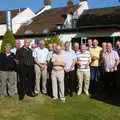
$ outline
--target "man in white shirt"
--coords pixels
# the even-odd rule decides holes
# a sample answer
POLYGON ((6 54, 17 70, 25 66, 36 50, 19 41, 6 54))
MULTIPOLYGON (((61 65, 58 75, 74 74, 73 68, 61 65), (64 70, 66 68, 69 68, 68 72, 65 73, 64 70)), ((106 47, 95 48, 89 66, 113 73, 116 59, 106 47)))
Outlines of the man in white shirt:
POLYGON ((46 89, 47 79, 47 62, 48 50, 49 49, 45 48, 45 44, 44 40, 40 40, 39 43, 39 47, 35 48, 35 51, 34 49, 33 54, 34 60, 36 64, 35 65, 36 77, 35 88, 35 92, 36 94, 40 93, 40 81, 42 75, 42 93, 45 94, 47 93, 47 87, 46 89))
POLYGON ((74 51, 70 49, 70 42, 66 41, 68 42, 65 42, 65 48, 64 53, 66 57, 67 61, 66 59, 66 64, 64 68, 65 72, 65 90, 66 96, 68 94, 72 97, 73 96, 74 84, 75 72, 74 68, 75 66, 76 56, 74 51))
POLYGON ((15 54, 13 55, 16 55, 16 51, 20 48, 21 45, 20 40, 16 40, 15 43, 15 47, 11 49, 11 52, 15 54))

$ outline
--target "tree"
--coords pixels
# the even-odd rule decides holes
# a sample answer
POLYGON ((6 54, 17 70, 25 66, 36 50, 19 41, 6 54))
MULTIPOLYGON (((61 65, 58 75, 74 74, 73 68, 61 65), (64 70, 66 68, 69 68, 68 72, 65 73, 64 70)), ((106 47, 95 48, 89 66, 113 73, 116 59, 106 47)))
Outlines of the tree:
POLYGON ((2 41, 1 52, 4 52, 5 50, 5 46, 8 42, 9 43, 12 45, 13 48, 15 44, 15 39, 13 33, 8 29, 5 34, 2 41))
POLYGON ((50 39, 45 40, 45 45, 47 48, 49 44, 51 44, 55 43, 60 44, 61 42, 58 36, 55 35, 55 36, 50 37, 50 39))

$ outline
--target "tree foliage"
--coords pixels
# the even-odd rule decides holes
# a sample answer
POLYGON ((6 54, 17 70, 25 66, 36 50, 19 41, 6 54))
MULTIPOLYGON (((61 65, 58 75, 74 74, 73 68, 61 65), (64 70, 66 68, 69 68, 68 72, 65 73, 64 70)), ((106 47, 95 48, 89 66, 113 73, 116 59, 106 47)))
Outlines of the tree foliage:
POLYGON ((6 51, 5 50, 5 46, 8 42, 9 43, 12 45, 13 48, 15 44, 15 39, 13 33, 8 29, 5 34, 2 40, 1 51, 2 52, 6 51))
POLYGON ((45 45, 47 48, 49 44, 51 44, 55 43, 60 44, 60 40, 58 36, 54 35, 56 36, 51 36, 50 39, 46 39, 45 41, 45 45))

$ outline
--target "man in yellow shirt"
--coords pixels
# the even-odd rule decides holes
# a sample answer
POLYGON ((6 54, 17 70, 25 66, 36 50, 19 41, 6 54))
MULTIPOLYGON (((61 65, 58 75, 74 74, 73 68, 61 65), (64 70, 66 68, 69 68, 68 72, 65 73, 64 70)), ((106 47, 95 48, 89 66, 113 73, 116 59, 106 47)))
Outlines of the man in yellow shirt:
POLYGON ((91 68, 91 79, 92 81, 91 80, 92 86, 91 85, 92 88, 92 92, 96 92, 97 85, 100 83, 100 59, 102 48, 98 46, 98 40, 94 39, 93 42, 93 46, 94 47, 90 48, 91 60, 91 66, 90 64, 91 68))

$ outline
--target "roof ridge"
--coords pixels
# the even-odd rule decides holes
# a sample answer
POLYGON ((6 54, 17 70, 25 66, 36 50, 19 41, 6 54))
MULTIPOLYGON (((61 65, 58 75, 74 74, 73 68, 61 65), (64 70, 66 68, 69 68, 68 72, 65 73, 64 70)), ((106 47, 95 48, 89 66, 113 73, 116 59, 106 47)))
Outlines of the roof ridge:
POLYGON ((107 7, 95 8, 86 9, 85 11, 86 11, 90 10, 89 11, 95 10, 98 9, 96 10, 103 9, 115 8, 119 7, 120 9, 120 6, 109 6, 111 7, 107 7))

